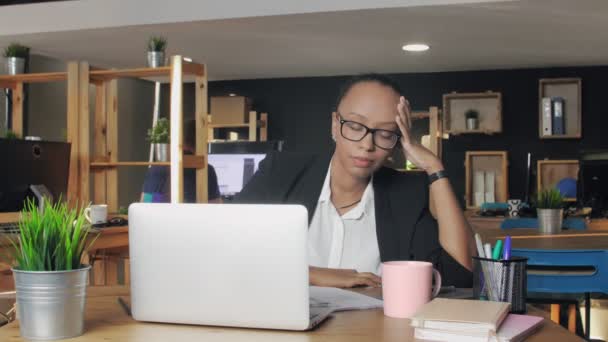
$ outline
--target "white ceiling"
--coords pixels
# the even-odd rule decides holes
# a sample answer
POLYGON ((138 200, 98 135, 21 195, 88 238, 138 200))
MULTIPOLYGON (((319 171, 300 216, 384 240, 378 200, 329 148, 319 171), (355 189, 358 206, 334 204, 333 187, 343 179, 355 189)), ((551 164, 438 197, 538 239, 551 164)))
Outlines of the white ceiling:
POLYGON ((608 45, 605 40, 608 29, 608 0, 458 1, 412 1, 376 0, 371 8, 364 0, 314 1, 230 1, 162 0, 131 1, 105 0, 87 0, 20 6, 0 7, 0 47, 16 40, 32 47, 33 52, 63 59, 81 59, 102 67, 125 67, 142 66, 145 62, 145 41, 151 34, 162 34, 169 38, 169 53, 179 53, 209 65, 209 78, 213 80, 282 77, 337 75, 367 72, 414 72, 608 64, 608 45), (431 50, 422 54, 406 54, 400 50, 404 42, 425 42, 431 45, 431 50))

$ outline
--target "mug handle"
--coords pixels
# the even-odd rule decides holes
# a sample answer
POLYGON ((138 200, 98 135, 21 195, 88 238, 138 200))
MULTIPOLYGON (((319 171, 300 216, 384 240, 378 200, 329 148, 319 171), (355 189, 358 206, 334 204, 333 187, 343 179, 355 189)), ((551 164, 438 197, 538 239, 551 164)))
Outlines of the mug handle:
POLYGON ((440 274, 439 271, 433 268, 433 277, 435 280, 435 287, 433 292, 432 297, 433 298, 437 297, 441 289, 441 285, 442 279, 440 274))
POLYGON ((90 215, 91 208, 89 207, 88 207, 84 209, 84 215, 88 222, 91 223, 92 221, 90 215))

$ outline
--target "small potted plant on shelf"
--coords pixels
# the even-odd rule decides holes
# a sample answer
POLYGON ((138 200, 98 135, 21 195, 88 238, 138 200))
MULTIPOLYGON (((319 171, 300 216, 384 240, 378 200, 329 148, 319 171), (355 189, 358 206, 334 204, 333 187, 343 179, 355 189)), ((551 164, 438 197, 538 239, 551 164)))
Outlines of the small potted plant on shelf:
POLYGON ((169 136, 170 138, 169 122, 167 118, 159 118, 153 128, 148 130, 148 139, 154 146, 155 153, 157 162, 158 161, 164 162, 168 161, 169 149, 169 136))
POLYGON ((83 208, 71 208, 61 200, 54 204, 45 200, 41 208, 32 200, 27 200, 18 224, 19 230, 17 239, 10 239, 9 263, 13 265, 12 269, 14 277, 16 291, 17 313, 22 337, 33 340, 45 340, 69 338, 81 335, 84 329, 84 311, 86 299, 86 288, 90 266, 82 264, 82 258, 94 241, 89 234, 89 225, 85 217, 83 208))
POLYGON ((160 67, 165 65, 165 51, 167 44, 167 39, 161 36, 151 36, 148 41, 148 50, 147 57, 148 67, 155 68, 160 67))
POLYGON ((467 130, 474 130, 478 129, 479 125, 479 115, 478 111, 471 109, 465 112, 466 123, 466 126, 467 130))
POLYGON ((8 140, 15 140, 19 139, 19 138, 18 134, 11 130, 7 130, 5 134, 4 138, 8 140))
POLYGON ((542 233, 551 234, 560 232, 562 227, 563 213, 563 197, 557 189, 548 189, 540 192, 537 197, 537 212, 539 229, 542 233))
POLYGON ((6 70, 9 75, 13 75, 20 74, 25 72, 25 68, 26 60, 29 55, 30 48, 16 43, 12 43, 4 49, 4 56, 6 59, 6 70))

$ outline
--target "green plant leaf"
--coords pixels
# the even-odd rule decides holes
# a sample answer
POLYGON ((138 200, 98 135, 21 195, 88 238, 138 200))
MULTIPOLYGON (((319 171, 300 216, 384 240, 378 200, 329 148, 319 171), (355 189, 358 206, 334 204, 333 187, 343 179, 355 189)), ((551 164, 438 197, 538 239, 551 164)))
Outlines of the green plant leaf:
POLYGON ((149 38, 148 43, 148 51, 152 51, 159 52, 165 51, 167 44, 167 40, 165 37, 159 36, 153 36, 149 38))
POLYGON ((559 190, 553 188, 551 189, 547 189, 540 192, 537 196, 536 202, 536 207, 540 209, 563 209, 563 201, 564 199, 559 190))
POLYGON ((85 243, 89 240, 89 226, 85 218, 83 208, 71 208, 60 199, 55 205, 45 202, 43 210, 39 211, 33 200, 28 200, 25 204, 19 223, 20 232, 17 241, 11 240, 12 248, 8 258, 17 269, 28 271, 50 271, 73 270, 81 267, 82 257, 91 246, 94 240, 90 244, 85 243))
POLYGON ((170 131, 169 120, 166 118, 159 118, 153 128, 148 130, 148 140, 152 143, 163 143, 168 144, 170 141, 170 131))
POLYGON ((17 43, 12 43, 4 49, 4 57, 12 57, 23 58, 27 58, 29 55, 30 48, 17 43))

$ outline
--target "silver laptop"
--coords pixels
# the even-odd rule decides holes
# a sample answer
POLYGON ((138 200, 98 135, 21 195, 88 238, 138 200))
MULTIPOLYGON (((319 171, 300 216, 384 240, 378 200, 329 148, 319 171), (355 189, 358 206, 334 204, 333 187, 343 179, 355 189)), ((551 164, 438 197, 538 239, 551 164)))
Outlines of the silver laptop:
POLYGON ((307 250, 307 212, 304 206, 295 205, 186 204, 168 204, 134 203, 129 208, 129 232, 132 314, 134 319, 142 321, 293 330, 307 330, 318 324, 330 314, 331 308, 310 307, 307 250))

